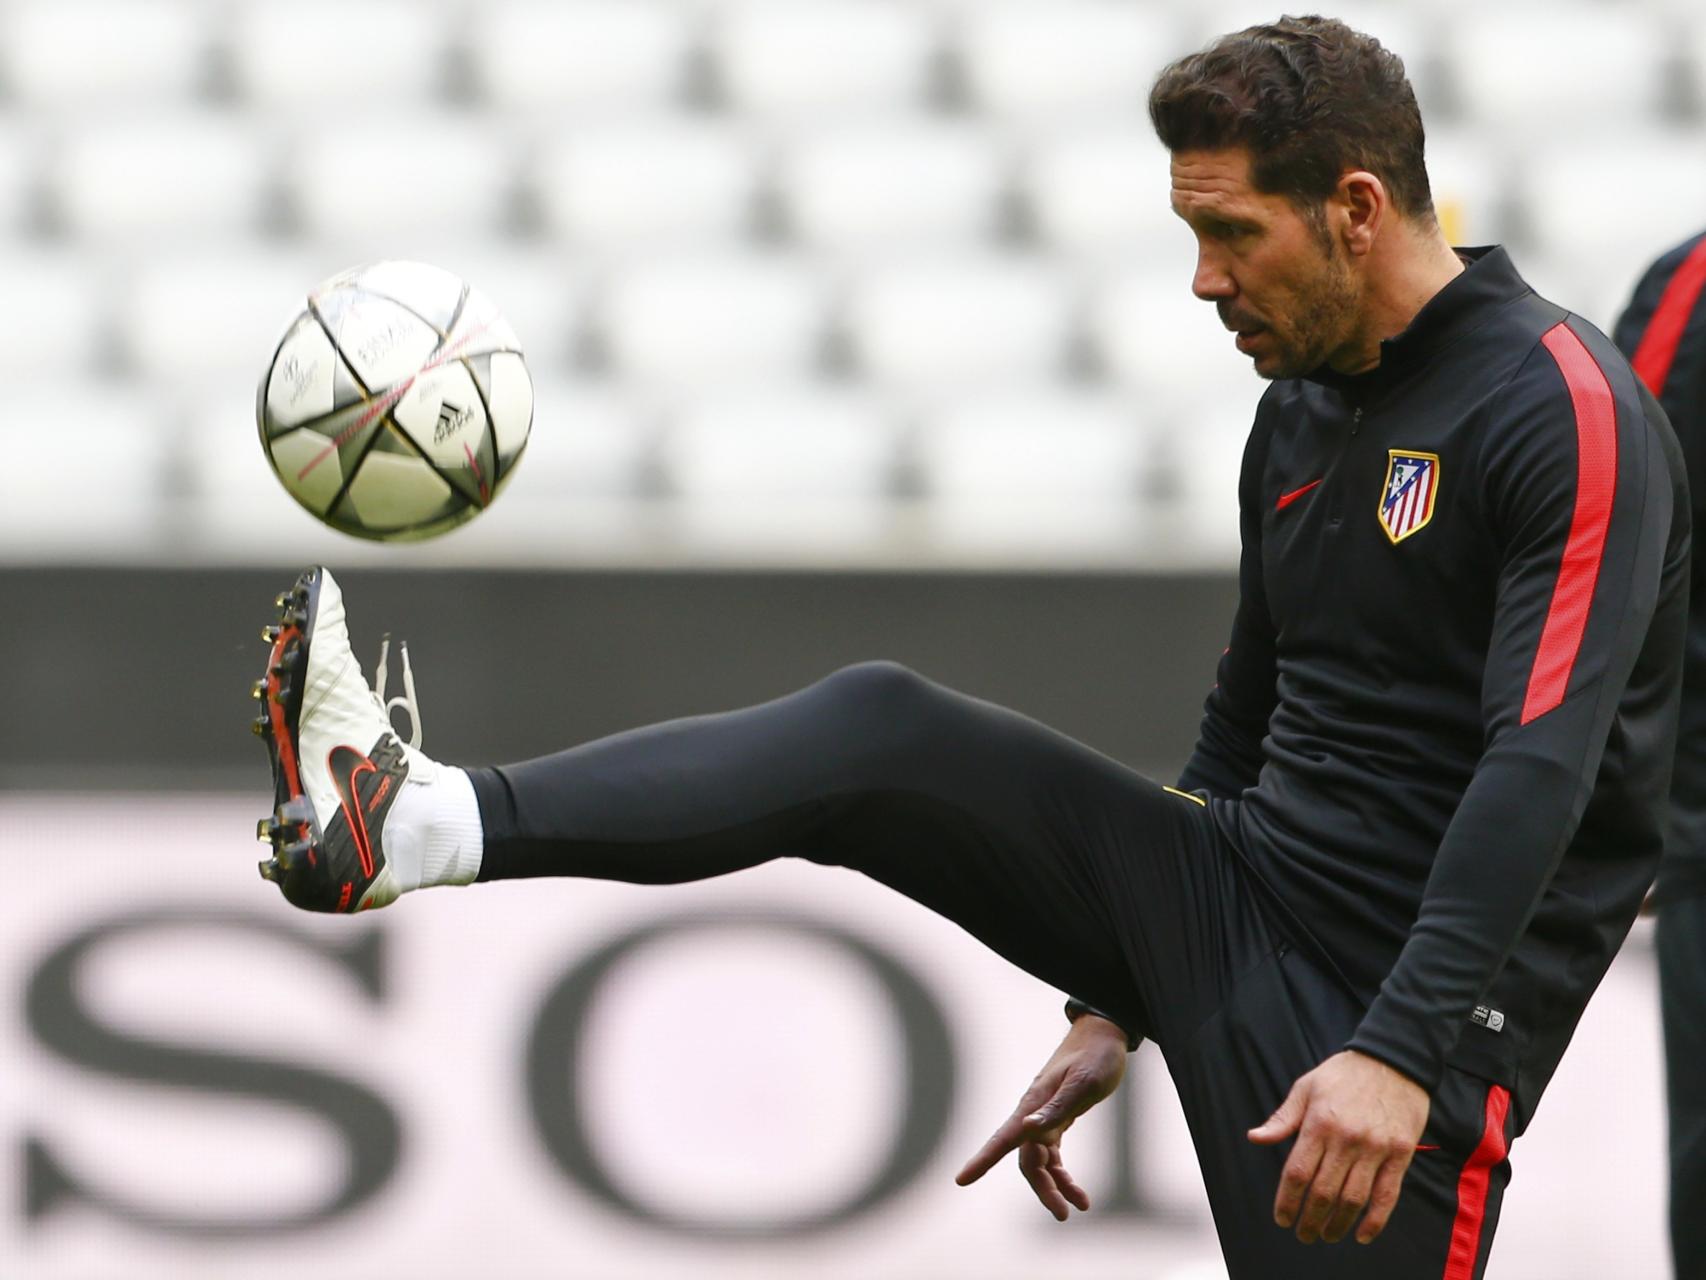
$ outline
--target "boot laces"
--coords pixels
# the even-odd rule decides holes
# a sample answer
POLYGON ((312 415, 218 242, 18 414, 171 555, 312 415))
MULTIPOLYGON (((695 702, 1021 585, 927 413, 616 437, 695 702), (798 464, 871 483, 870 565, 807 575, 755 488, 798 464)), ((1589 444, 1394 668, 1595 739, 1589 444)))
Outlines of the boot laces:
POLYGON ((411 732, 408 746, 419 751, 422 737, 421 720, 406 641, 399 641, 398 646, 402 662, 403 694, 387 700, 385 695, 388 673, 387 662, 391 636, 387 632, 382 639, 381 653, 375 668, 373 687, 371 691, 374 701, 389 724, 394 710, 400 707, 408 713, 411 732))

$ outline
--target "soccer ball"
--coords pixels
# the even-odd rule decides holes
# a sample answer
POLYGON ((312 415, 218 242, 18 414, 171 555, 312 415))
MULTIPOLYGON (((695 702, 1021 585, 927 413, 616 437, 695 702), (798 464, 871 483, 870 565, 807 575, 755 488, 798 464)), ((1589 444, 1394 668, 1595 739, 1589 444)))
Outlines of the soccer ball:
POLYGON ((533 388, 517 337, 491 302, 450 272, 422 263, 391 261, 359 267, 334 276, 312 291, 279 342, 258 390, 257 417, 262 446, 284 488, 311 514, 343 533, 375 540, 418 540, 438 535, 473 518, 492 503, 508 481, 527 444, 533 416, 533 388))

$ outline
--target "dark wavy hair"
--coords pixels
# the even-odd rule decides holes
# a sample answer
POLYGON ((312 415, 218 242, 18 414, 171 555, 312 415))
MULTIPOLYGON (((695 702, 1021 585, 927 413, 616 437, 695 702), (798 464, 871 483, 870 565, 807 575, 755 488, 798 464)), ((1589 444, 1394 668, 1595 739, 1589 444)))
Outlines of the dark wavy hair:
POLYGON ((1203 50, 1180 58, 1161 71, 1149 96, 1149 114, 1160 140, 1171 151, 1243 147, 1251 154, 1253 183, 1258 190, 1287 197, 1302 211, 1315 217, 1346 171, 1363 169, 1382 179, 1395 209, 1411 219, 1434 219, 1432 197, 1424 161, 1424 132, 1418 105, 1400 58, 1369 37, 1336 20, 1312 15, 1286 18, 1220 37, 1203 50))

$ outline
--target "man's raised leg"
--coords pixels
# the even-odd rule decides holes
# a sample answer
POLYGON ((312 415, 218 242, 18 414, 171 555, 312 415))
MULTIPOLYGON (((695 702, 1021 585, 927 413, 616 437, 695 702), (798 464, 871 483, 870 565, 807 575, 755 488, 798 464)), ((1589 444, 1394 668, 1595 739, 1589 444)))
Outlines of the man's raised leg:
MULTIPOLYGON (((530 876, 587 876, 656 884, 706 878, 788 855, 858 870, 944 915, 1035 976, 1089 1000, 1135 1030, 1148 1026, 1136 970, 1151 968, 1157 933, 1177 934, 1195 860, 1185 846, 1204 825, 1199 803, 1177 797, 1090 749, 1013 712, 946 690, 893 663, 862 663, 762 706, 640 728, 522 764, 464 771, 437 764, 399 741, 349 649, 338 585, 322 570, 309 572, 287 596, 262 697, 278 796, 269 828, 276 856, 263 868, 296 904, 326 911, 382 906, 415 886, 530 876)), ((1169 953, 1162 964, 1185 973, 1190 963, 1169 953)))

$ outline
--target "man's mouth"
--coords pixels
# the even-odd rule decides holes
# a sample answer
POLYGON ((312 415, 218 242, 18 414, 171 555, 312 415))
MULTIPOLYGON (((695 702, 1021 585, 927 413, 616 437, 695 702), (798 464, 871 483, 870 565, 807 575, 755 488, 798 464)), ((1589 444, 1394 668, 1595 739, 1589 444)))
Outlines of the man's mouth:
POLYGON ((1224 327, 1236 335, 1239 347, 1241 351, 1247 343, 1257 338, 1266 331, 1267 326, 1253 316, 1220 308, 1219 317, 1224 327))

